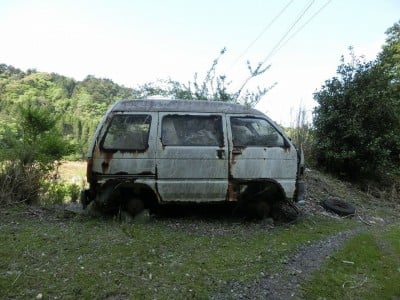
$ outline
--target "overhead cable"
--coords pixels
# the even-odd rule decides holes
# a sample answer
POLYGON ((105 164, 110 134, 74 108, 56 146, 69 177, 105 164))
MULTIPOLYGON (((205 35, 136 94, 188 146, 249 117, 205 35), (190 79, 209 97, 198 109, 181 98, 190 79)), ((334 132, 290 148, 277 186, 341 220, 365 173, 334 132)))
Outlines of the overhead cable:
POLYGON ((285 6, 271 21, 268 25, 264 27, 264 28, 261 32, 248 46, 238 57, 230 67, 231 69, 247 52, 261 37, 272 25, 284 12, 293 2, 295 0, 290 0, 285 6))
POLYGON ((316 0, 311 0, 306 6, 296 19, 292 25, 290 26, 286 32, 278 42, 268 54, 264 60, 262 61, 260 65, 264 65, 273 54, 275 54, 276 51, 280 46, 282 42, 301 19, 310 8, 313 4, 315 1, 316 0))
POLYGON ((274 54, 275 54, 291 40, 295 36, 309 23, 333 0, 329 0, 315 13, 300 27, 287 39, 277 48, 274 54))

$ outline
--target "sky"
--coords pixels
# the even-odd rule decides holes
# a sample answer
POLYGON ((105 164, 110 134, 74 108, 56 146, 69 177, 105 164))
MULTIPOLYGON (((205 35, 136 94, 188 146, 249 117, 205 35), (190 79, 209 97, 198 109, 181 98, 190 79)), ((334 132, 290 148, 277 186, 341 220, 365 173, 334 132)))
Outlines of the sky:
POLYGON ((30 69, 45 72, 52 72, 82 80, 88 75, 110 79, 116 83, 132 88, 144 83, 168 78, 184 83, 193 82, 196 72, 200 81, 222 49, 227 48, 217 66, 217 74, 226 75, 232 92, 241 86, 249 74, 247 60, 253 67, 259 63, 270 67, 264 74, 249 82, 248 89, 268 87, 277 83, 261 100, 256 107, 282 125, 290 125, 295 118, 295 112, 301 107, 311 115, 312 109, 317 105, 313 98, 313 93, 321 88, 325 81, 334 77, 342 55, 348 56, 348 47, 353 45, 355 54, 372 61, 380 51, 386 37, 385 31, 400 19, 400 0, 195 0, 0 0, 0 62, 25 70, 30 69))

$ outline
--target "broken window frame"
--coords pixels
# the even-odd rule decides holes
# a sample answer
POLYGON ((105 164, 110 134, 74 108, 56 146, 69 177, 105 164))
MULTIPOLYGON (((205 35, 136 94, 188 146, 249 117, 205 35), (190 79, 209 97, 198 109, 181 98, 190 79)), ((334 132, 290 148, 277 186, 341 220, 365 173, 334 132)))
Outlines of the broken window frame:
POLYGON ((230 116, 230 123, 232 135, 232 141, 233 147, 277 147, 284 148, 286 145, 285 139, 277 129, 269 122, 266 119, 243 116, 230 116), (260 131, 255 128, 256 123, 257 124, 261 125, 262 129, 264 129, 265 134, 260 134, 260 131), (239 126, 242 127, 242 137, 237 136, 239 135, 237 131, 239 126))
MULTIPOLYGON (((145 151, 148 147, 149 138, 152 119, 151 115, 143 114, 115 114, 111 119, 106 129, 102 139, 100 143, 100 148, 105 151, 145 151), (135 134, 141 137, 142 141, 140 143, 134 144, 127 146, 123 146, 123 143, 127 141, 130 135, 131 136, 135 134), (122 125, 119 136, 110 136, 113 125, 120 120, 124 121, 120 124, 116 125, 122 125), (137 130, 128 130, 128 126, 133 126, 133 129, 139 129, 137 130), (120 139, 121 143, 119 145, 115 139, 120 139), (107 138, 111 138, 111 142, 108 142, 107 138), (140 129, 140 126, 145 126, 144 129, 140 129)), ((115 133, 118 133, 118 130, 116 129, 115 133)))
POLYGON ((161 141, 164 146, 173 146, 186 147, 190 146, 201 147, 205 147, 209 146, 214 147, 222 147, 224 144, 224 138, 222 120, 222 115, 189 115, 169 114, 162 117, 161 132, 161 141), (189 128, 191 130, 184 130, 189 128), (169 125, 169 128, 165 127, 169 125))

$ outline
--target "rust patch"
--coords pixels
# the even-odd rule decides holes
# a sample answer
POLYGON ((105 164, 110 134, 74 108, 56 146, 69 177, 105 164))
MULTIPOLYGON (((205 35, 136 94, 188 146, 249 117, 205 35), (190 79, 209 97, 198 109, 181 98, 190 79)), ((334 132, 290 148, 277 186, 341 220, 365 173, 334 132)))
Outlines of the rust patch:
POLYGON ((122 154, 126 154, 126 153, 134 155, 138 155, 141 154, 146 153, 149 147, 149 145, 147 145, 147 147, 145 149, 141 150, 117 150, 122 154))
POLYGON ((108 173, 107 172, 109 168, 109 164, 113 157, 113 153, 105 152, 103 152, 104 158, 104 160, 101 165, 102 169, 103 174, 104 173, 108 173))
POLYGON ((101 165, 102 169, 102 172, 105 173, 107 172, 109 167, 109 163, 108 163, 104 161, 103 161, 101 165))
POLYGON ((235 189, 236 185, 231 182, 228 183, 228 188, 227 192, 228 196, 228 201, 237 201, 238 199, 238 194, 236 190, 235 189))
POLYGON ((229 168, 229 176, 232 177, 232 172, 233 166, 234 166, 236 162, 236 158, 237 156, 242 154, 242 153, 245 148, 246 147, 236 147, 238 146, 234 147, 230 153, 229 168))
POLYGON ((93 178, 92 170, 93 166, 93 159, 88 159, 87 161, 87 165, 86 174, 87 180, 90 184, 92 182, 93 178))
POLYGON ((230 157, 229 161, 228 172, 229 178, 233 178, 233 174, 232 171, 234 166, 236 162, 236 157, 239 155, 241 155, 244 148, 240 147, 234 147, 230 153, 230 157))
POLYGON ((98 144, 96 143, 93 154, 94 157, 96 157, 100 156, 100 150, 98 144))

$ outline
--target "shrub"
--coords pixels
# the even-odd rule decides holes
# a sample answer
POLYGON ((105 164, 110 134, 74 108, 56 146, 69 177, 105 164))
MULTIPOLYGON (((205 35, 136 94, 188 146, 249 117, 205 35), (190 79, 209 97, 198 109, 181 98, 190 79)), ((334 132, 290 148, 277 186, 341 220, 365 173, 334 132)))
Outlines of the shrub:
POLYGON ((38 197, 41 187, 41 179, 43 175, 42 170, 36 165, 23 166, 21 163, 13 161, 2 162, 0 169, 0 206, 7 206, 13 204, 18 204, 22 203, 29 204, 34 204, 38 202, 38 197))
MULTIPOLYGON (((65 140, 57 128, 57 118, 50 108, 30 105, 24 107, 20 107, 19 121, 3 126, 0 135, 0 200, 1 205, 7 205, 21 203, 31 204, 37 203, 40 194, 46 194, 49 186, 44 183, 47 176, 55 167, 55 161, 72 152, 74 149, 72 145, 69 141, 65 140)), ((61 199, 60 195, 57 199, 61 199)))
POLYGON ((312 150, 313 142, 313 133, 311 124, 308 118, 308 113, 304 107, 300 106, 297 111, 292 111, 291 118, 290 128, 285 129, 286 132, 291 138, 296 147, 302 150, 305 157, 306 164, 310 166, 315 164, 312 150))
POLYGON ((79 196, 81 188, 79 185, 72 183, 68 183, 64 181, 52 180, 47 180, 42 183, 42 194, 40 199, 40 203, 44 205, 58 204, 62 204, 66 202, 76 202, 79 196))
POLYGON ((351 180, 359 181, 367 178, 384 182, 388 180, 387 175, 399 172, 400 137, 398 133, 400 129, 400 98, 394 90, 397 83, 390 78, 384 68, 377 62, 362 62, 351 53, 352 60, 348 63, 343 62, 338 68, 338 76, 327 81, 320 91, 314 93, 314 98, 320 105, 314 109, 315 147, 316 158, 319 165, 336 174, 345 175, 351 180))

